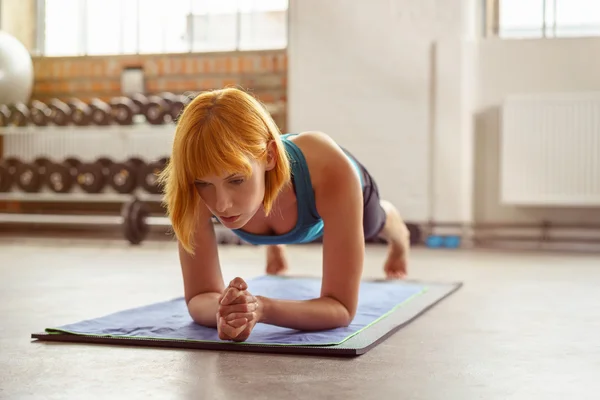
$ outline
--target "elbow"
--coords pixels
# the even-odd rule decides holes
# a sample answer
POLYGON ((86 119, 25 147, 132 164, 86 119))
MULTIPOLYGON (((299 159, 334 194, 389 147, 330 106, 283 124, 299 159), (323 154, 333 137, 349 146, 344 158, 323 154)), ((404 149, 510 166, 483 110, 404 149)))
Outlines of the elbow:
POLYGON ((354 306, 346 304, 336 299, 331 297, 331 299, 337 303, 337 310, 336 314, 335 323, 336 327, 348 327, 352 322, 356 316, 357 308, 354 304, 354 306))

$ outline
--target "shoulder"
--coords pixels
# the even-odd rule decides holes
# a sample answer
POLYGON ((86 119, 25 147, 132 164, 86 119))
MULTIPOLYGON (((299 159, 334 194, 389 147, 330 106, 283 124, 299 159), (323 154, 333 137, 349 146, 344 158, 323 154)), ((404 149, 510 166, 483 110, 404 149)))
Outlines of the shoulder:
POLYGON ((328 188, 332 189, 338 187, 352 187, 348 183, 361 181, 354 167, 344 152, 340 147, 330 136, 323 132, 315 131, 308 131, 287 139, 294 142, 300 149, 305 157, 315 192, 319 191, 319 189, 328 188))

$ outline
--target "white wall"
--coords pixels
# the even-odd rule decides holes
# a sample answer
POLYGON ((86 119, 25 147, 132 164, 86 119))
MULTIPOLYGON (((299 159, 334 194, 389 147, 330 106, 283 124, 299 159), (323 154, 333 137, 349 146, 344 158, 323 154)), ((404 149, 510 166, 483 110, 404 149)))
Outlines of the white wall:
POLYGON ((499 201, 499 107, 504 96, 513 93, 576 91, 600 90, 600 42, 600 38, 580 38, 580 39, 526 40, 485 40, 478 43, 477 72, 477 105, 475 110, 476 126, 475 134, 476 152, 474 217, 479 222, 537 222, 545 219, 550 221, 576 223, 593 222, 600 223, 600 208, 547 208, 514 207, 501 205, 499 201))
POLYGON ((459 40, 477 33, 475 0, 378 0, 349 2, 341 0, 290 0, 290 26, 288 94, 288 126, 291 131, 318 130, 326 132, 356 155, 375 176, 383 196, 398 206, 406 219, 416 221, 429 220, 470 221, 472 212, 472 137, 470 129, 473 91, 468 89, 472 80, 472 46, 465 45, 459 40))
POLYGON ((473 40, 480 33, 481 1, 381 0, 350 2, 339 0, 290 0, 290 16, 288 126, 291 131, 314 130, 325 131, 350 150, 371 170, 378 182, 383 196, 398 206, 406 219, 413 221, 491 222, 535 222, 543 220, 574 223, 600 221, 600 211, 592 209, 533 209, 501 206, 499 200, 499 105, 506 94, 547 91, 600 90, 600 39, 540 40, 473 40))

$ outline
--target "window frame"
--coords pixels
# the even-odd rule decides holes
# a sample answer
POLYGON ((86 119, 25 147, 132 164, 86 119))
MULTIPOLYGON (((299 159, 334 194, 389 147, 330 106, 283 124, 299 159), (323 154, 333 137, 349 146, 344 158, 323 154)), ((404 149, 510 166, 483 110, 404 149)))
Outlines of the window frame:
MULTIPOLYGON (((290 33, 290 0, 287 0, 287 5, 285 9, 285 45, 282 47, 249 48, 247 49, 239 47, 242 42, 241 33, 241 13, 239 7, 236 16, 236 43, 234 49, 212 50, 203 51, 197 49, 193 41, 193 25, 190 29, 190 33, 187 39, 187 51, 180 51, 144 52, 140 52, 139 25, 138 26, 138 33, 136 37, 136 52, 123 52, 123 43, 120 44, 118 52, 107 54, 88 54, 87 47, 87 30, 83 30, 79 36, 79 41, 78 43, 79 51, 75 53, 62 55, 47 55, 46 37, 45 33, 46 29, 46 0, 36 0, 36 35, 35 39, 36 45, 35 55, 49 58, 97 56, 117 56, 138 55, 161 54, 179 54, 202 53, 216 53, 266 51, 278 51, 285 50, 289 47, 290 33)), ((83 21, 86 17, 88 0, 80 0, 82 5, 80 11, 80 17, 83 21)), ((142 0, 136 0, 136 6, 139 12, 140 4, 142 0)), ((190 0, 190 12, 194 0, 190 0)))

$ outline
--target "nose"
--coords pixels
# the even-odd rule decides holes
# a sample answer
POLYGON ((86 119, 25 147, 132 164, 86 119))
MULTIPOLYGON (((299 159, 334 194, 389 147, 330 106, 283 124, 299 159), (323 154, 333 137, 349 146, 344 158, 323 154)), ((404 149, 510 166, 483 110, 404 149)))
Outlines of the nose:
POLYGON ((228 193, 224 191, 221 191, 217 193, 216 197, 216 201, 215 208, 218 213, 223 214, 232 206, 232 201, 231 197, 228 193))

